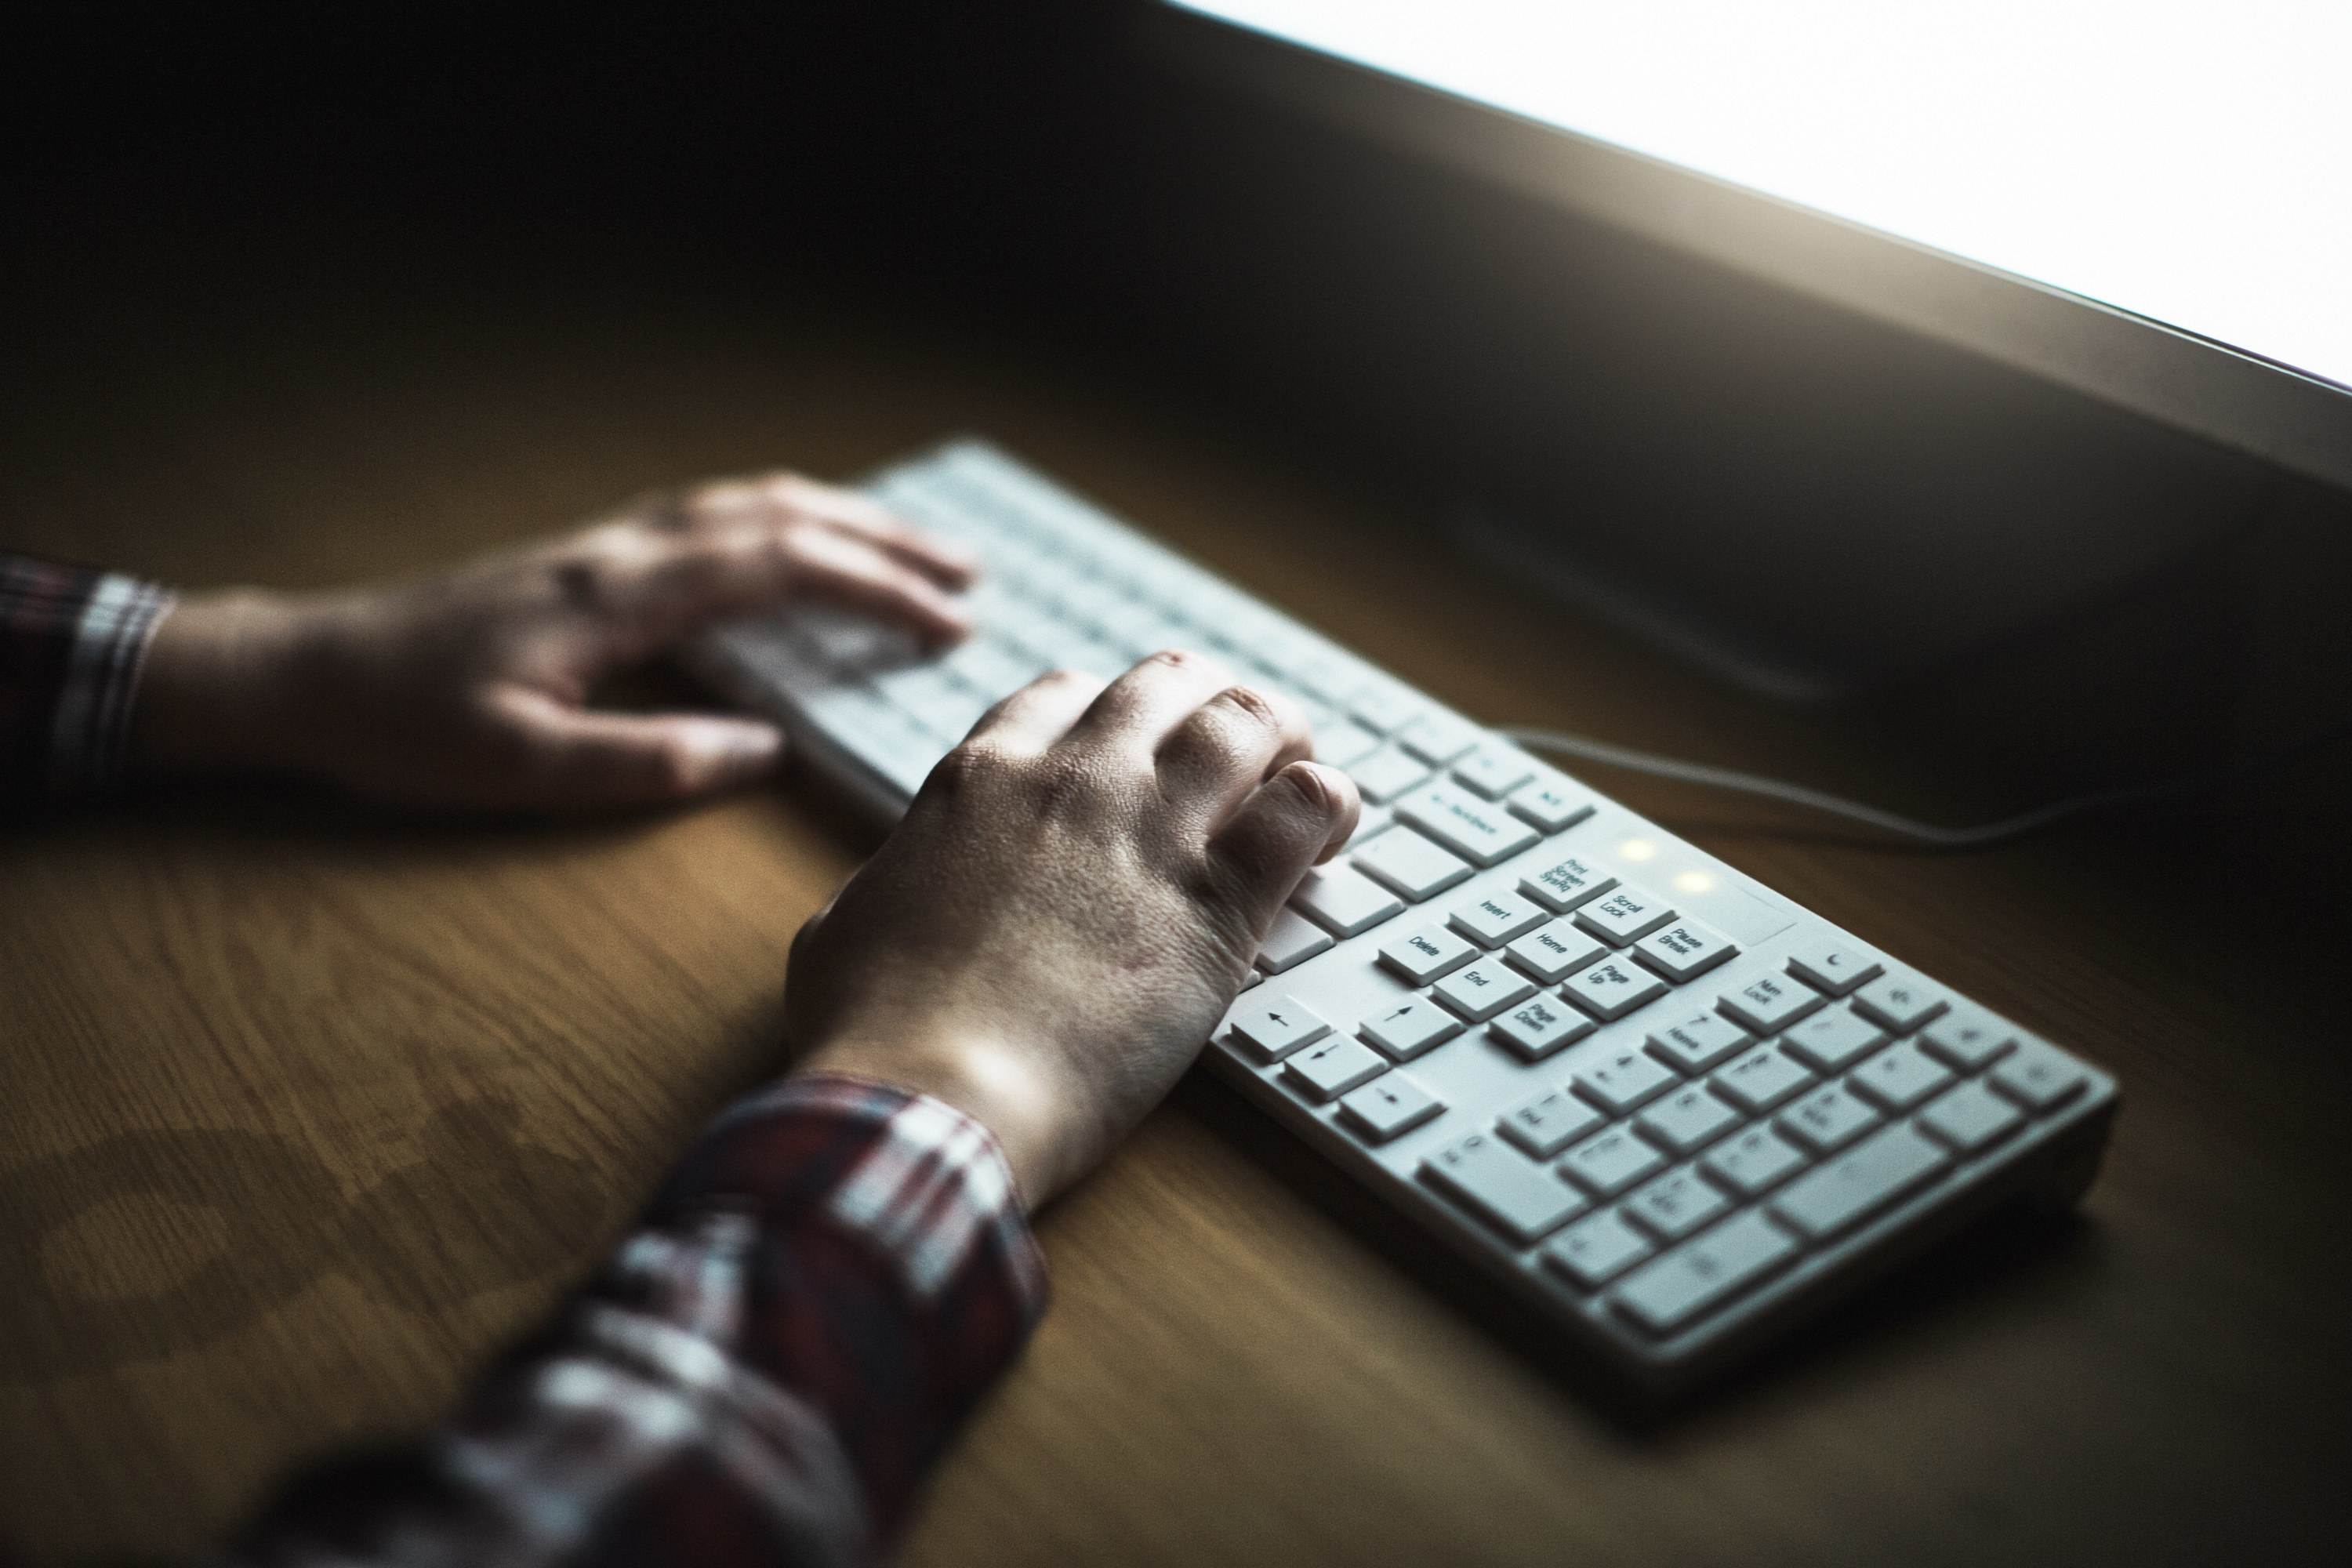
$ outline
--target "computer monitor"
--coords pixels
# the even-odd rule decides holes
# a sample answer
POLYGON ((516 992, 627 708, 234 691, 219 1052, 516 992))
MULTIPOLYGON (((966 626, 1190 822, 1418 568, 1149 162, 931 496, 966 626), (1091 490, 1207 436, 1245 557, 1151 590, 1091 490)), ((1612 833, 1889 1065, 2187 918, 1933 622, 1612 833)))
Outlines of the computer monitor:
MULTIPOLYGON (((1841 584, 1842 602, 1874 601, 1885 613, 1827 641, 1769 615, 1741 618, 1718 583, 1675 583, 1664 557, 1606 546, 1579 560, 1580 522, 1520 518, 1472 525, 1491 551, 1589 591, 1719 665, 1790 691, 1843 689, 1884 670, 1937 658, 2143 569, 2224 527, 2273 472, 2352 490, 2352 208, 2340 191, 2352 144, 2336 75, 2352 54, 2352 10, 2276 0, 2215 8, 2056 1, 1884 6, 1809 0, 1766 7, 1699 0, 1623 6, 1557 0, 1162 0, 1153 31, 1172 55, 1332 127, 1934 343, 2189 438, 2085 459, 2189 476, 2177 484, 2117 483, 2113 509, 2053 446, 2021 458, 2018 494, 1982 485, 1967 504, 1894 506, 1938 535, 1882 552, 1911 563, 1841 584)), ((1876 553, 1853 524, 1809 543, 1791 527, 1784 554, 1876 553)), ((2002 464, 2000 439, 1988 437, 1956 469, 2002 464)), ((1765 558, 1733 542, 1728 553, 1751 571, 1765 558)))

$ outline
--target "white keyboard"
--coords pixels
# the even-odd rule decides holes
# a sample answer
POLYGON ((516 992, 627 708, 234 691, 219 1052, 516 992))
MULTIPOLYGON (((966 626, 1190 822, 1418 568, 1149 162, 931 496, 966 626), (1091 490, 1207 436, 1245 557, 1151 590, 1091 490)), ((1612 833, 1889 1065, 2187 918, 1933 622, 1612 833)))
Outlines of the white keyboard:
POLYGON ((1111 677, 1166 646, 1206 650, 1307 708, 1321 759, 1347 769, 1362 788, 1366 819, 1343 856, 1310 875, 1278 920, 1205 1059, 1242 1092, 1639 1383, 1660 1390, 1690 1382, 1927 1240, 2021 1192, 2072 1202, 2095 1174, 2119 1099, 2111 1078, 1916 973, 1152 542, 982 442, 961 439, 888 468, 865 487, 900 515, 975 549, 988 573, 974 595, 975 637, 935 658, 872 622, 819 607, 722 628, 694 651, 698 668, 738 700, 779 717, 805 757, 878 813, 895 820, 933 765, 992 701, 1057 665, 1111 677))

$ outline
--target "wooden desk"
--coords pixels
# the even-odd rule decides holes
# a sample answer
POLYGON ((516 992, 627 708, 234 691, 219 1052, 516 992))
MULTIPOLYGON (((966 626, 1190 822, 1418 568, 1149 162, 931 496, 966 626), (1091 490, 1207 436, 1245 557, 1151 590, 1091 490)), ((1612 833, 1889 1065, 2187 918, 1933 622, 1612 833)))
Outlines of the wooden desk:
MULTIPOLYGON (((2116 1070, 2129 1098, 2113 1155, 2078 1224, 1979 1230, 1888 1281, 1698 1408, 1657 1424, 1616 1420, 1213 1083, 1191 1082, 1106 1169, 1045 1217, 1058 1302, 1029 1354, 943 1468, 908 1556, 925 1563, 2269 1563, 2352 1560, 2344 1506, 2347 1089, 2338 864, 2265 848, 2258 835, 2143 833, 1950 858, 1759 831, 1765 814, 1637 780, 1609 780, 1624 796, 1823 912, 2116 1070)), ((771 1069, 788 938, 868 842, 797 786, 677 814, 582 826, 403 824, 289 791, 210 790, 127 800, 0 838, 0 1512, 37 1559, 186 1545, 225 1527, 304 1455, 419 1426, 597 1255, 707 1112, 771 1069)), ((836 300, 525 289, 451 292, 379 283, 305 293, 148 288, 20 299, 19 383, 47 390, 6 412, 1 542, 110 561, 184 582, 331 583, 423 567, 563 523, 644 487, 784 460, 838 476, 959 428, 982 429, 1476 715, 1557 723, 1931 809, 1971 803, 1875 752, 1867 726, 1757 710, 1538 606, 1495 603, 1429 539, 1420 504, 1290 460, 1205 415, 1110 374, 836 300)))

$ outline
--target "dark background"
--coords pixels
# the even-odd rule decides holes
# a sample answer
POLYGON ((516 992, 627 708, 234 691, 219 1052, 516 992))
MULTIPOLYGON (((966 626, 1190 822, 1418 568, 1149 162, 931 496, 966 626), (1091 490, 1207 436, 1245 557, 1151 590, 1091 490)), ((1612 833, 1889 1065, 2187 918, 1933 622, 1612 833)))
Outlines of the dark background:
POLYGON ((1859 722, 2015 798, 2188 763, 2294 731, 2352 704, 2340 591, 2351 584, 2344 499, 2264 477, 2106 408, 1823 306, 1320 131, 1167 69, 1133 46, 1134 3, 677 5, 600 16, 509 4, 236 7, 145 3, 18 6, 0 48, 7 199, 0 231, 17 329, 95 277, 184 293, 383 278, 618 279, 684 296, 811 277, 1120 364, 1319 460, 1423 497, 1439 538, 1466 503, 1577 532, 1608 564, 1681 572, 1701 614, 1737 630, 1765 611, 1828 654, 1873 608, 1853 582, 1789 563, 1914 557, 1912 576, 2065 573, 2091 545, 2068 519, 2172 507, 2210 481, 2222 499, 2166 558, 1935 668, 1902 671, 1848 701, 1859 722), (2015 558, 1951 545, 1987 518, 2003 519, 2015 558))

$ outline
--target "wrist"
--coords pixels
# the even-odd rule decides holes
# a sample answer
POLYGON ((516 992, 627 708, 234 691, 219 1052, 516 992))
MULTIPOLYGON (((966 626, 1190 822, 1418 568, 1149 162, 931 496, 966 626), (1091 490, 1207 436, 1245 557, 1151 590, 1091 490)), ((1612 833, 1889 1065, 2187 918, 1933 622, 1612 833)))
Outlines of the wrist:
POLYGON ((292 599, 252 588, 184 595, 158 626, 145 660, 125 742, 125 764, 132 772, 192 773, 270 771, 297 765, 295 744, 300 730, 292 677, 298 663, 302 622, 292 599))
POLYGON ((822 1045, 801 1064, 801 1071, 841 1073, 928 1095, 971 1117, 990 1131, 1010 1168, 1024 1208, 1032 1212, 1076 1174, 1070 1152, 1069 1117, 1051 1079, 1034 1063, 1034 1055, 987 1038, 961 1037, 944 1040, 845 1038, 822 1045))

